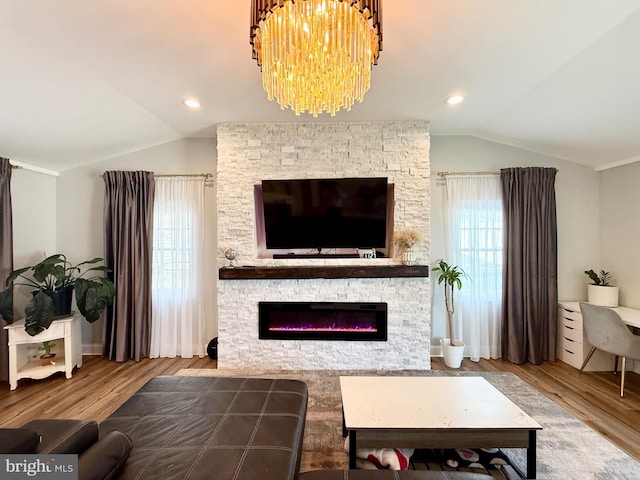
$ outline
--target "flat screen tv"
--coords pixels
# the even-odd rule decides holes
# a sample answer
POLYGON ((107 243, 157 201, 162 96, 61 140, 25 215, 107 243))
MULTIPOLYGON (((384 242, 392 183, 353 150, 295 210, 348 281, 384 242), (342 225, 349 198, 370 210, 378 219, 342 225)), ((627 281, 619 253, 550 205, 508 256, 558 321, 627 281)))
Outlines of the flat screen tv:
POLYGON ((308 179, 262 180, 262 190, 266 247, 270 249, 313 249, 336 248, 385 248, 386 244, 388 178, 339 178, 337 179, 308 179))

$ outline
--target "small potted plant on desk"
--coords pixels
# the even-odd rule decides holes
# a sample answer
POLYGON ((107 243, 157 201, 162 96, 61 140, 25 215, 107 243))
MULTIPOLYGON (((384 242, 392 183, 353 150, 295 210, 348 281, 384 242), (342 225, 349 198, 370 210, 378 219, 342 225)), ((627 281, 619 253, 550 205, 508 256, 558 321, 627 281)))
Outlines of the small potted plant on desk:
POLYGON ((441 346, 443 353, 445 365, 452 368, 459 368, 463 359, 464 349, 465 345, 463 341, 455 339, 454 317, 455 309, 455 298, 454 293, 456 289, 461 291, 463 278, 469 278, 467 274, 459 267, 454 265, 449 265, 445 260, 440 260, 437 267, 432 270, 439 273, 438 284, 444 284, 445 304, 447 312, 447 323, 449 338, 440 339, 441 346))
POLYGON ((25 286, 31 289, 31 296, 25 308, 25 330, 29 335, 34 336, 47 329, 55 318, 71 314, 71 306, 74 290, 76 305, 80 313, 90 324, 98 320, 108 304, 112 304, 115 294, 115 286, 108 278, 94 273, 98 272, 105 273, 112 271, 108 268, 94 264, 102 262, 102 258, 96 258, 73 265, 61 253, 47 257, 35 265, 21 268, 11 272, 6 281, 7 289, 0 292, 0 315, 9 325, 14 321, 13 301, 14 286, 25 286))
POLYGON ((602 270, 598 273, 596 273, 593 269, 584 271, 591 281, 587 288, 588 303, 601 306, 610 307, 617 307, 618 305, 619 290, 617 286, 611 286, 612 276, 609 272, 602 270))

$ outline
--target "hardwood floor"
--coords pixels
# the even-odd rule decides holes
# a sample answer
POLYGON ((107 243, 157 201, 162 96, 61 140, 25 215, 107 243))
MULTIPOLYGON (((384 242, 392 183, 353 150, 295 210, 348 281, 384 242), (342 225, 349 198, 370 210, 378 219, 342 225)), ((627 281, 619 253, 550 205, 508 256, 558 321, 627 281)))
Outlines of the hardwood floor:
MULTIPOLYGON (((182 359, 145 359, 138 363, 132 361, 121 363, 112 362, 97 356, 84 356, 82 368, 74 370, 73 378, 66 380, 63 374, 57 374, 47 379, 38 381, 20 380, 16 390, 10 392, 8 382, 0 383, 0 427, 16 427, 36 418, 76 418, 102 420, 114 411, 150 378, 160 375, 172 375, 182 368, 216 368, 216 362, 208 358, 182 359)), ((627 373, 625 397, 619 398, 619 376, 606 372, 586 372, 580 375, 577 370, 561 362, 538 365, 515 365, 499 360, 482 360, 477 363, 464 359, 462 370, 480 372, 503 371, 512 372, 572 413, 630 455, 640 462, 640 374, 627 373)), ((432 369, 447 370, 440 358, 432 358, 432 369)))
MULTIPOLYGON (((620 376, 609 372, 584 372, 580 374, 578 370, 560 361, 538 365, 527 364, 516 365, 500 360, 482 360, 476 363, 465 358, 462 366, 463 370, 484 372, 501 371, 512 372, 573 414, 638 461, 640 461, 640 375, 627 371, 625 383, 625 398, 620 398, 619 393, 620 376)), ((432 358, 432 369, 447 370, 441 358, 432 358)))
POLYGON ((114 411, 149 379, 161 375, 172 375, 182 368, 216 368, 216 362, 207 357, 190 359, 144 359, 137 363, 133 361, 119 363, 103 359, 99 356, 83 356, 83 366, 79 369, 74 369, 72 378, 67 380, 61 372, 43 380, 34 381, 27 379, 19 380, 17 389, 10 392, 8 382, 2 382, 0 393, 0 427, 15 427, 37 418, 71 418, 103 420, 114 411))

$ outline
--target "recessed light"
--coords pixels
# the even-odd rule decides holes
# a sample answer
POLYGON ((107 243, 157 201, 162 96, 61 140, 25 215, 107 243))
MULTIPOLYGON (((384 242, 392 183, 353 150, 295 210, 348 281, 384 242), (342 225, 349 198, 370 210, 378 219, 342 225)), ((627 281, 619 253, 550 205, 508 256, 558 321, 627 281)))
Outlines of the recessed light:
POLYGON ((197 99, 193 98, 187 98, 182 100, 183 104, 191 108, 195 109, 200 108, 201 104, 197 99))
POLYGON ((464 99, 464 97, 460 95, 454 95, 450 96, 445 99, 445 103, 449 105, 455 105, 461 103, 464 99))

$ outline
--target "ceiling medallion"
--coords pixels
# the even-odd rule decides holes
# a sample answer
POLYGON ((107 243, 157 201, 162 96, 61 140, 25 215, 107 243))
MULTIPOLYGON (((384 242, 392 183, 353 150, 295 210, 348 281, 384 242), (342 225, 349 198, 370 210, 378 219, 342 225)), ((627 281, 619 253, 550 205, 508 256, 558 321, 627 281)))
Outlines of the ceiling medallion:
POLYGON ((333 115, 340 109, 350 110, 355 101, 361 102, 370 85, 371 71, 382 49, 381 0, 256 0, 252 0, 250 42, 253 48, 253 55, 262 71, 263 86, 269 99, 277 101, 282 109, 292 108, 298 116, 301 112, 307 112, 316 117, 324 111, 333 115))

